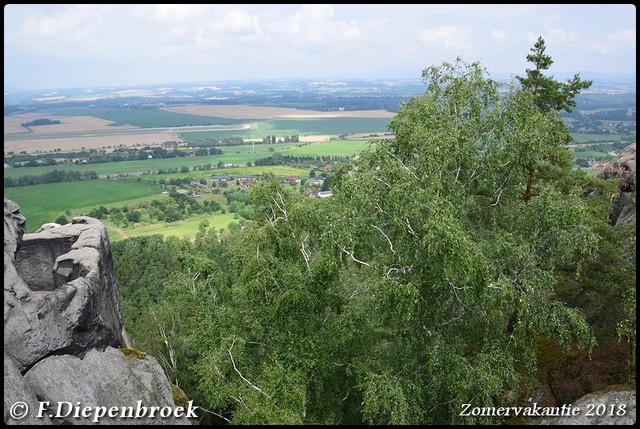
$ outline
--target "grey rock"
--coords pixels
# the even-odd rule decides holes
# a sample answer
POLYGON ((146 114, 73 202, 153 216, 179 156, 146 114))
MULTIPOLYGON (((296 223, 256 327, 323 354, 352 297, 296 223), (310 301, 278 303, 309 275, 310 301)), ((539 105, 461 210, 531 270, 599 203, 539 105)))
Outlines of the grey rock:
POLYGON ((31 388, 27 383, 11 358, 5 352, 4 357, 4 423, 7 425, 36 425, 53 424, 46 413, 38 418, 39 403, 37 398, 31 388), (21 417, 23 412, 25 413, 24 417, 21 417))
POLYGON ((4 299, 5 399, 4 420, 5 424, 78 424, 95 423, 142 424, 191 424, 187 417, 171 418, 150 417, 152 407, 158 407, 154 413, 161 415, 178 410, 174 404, 171 386, 158 362, 151 357, 126 356, 114 347, 135 347, 124 326, 108 234, 100 221, 87 217, 76 217, 67 225, 45 224, 33 234, 24 234, 25 218, 20 214, 18 204, 4 198, 4 299), (23 419, 15 419, 15 412, 23 410, 25 405, 31 410, 23 419), (98 413, 108 411, 113 415, 98 419, 98 413), (48 413, 38 413, 46 403, 48 413), (131 414, 132 418, 121 418, 122 413, 131 414), (90 412, 88 417, 82 415, 87 408, 90 412), (132 416, 144 414, 140 419, 132 416))
POLYGON ((617 179, 620 191, 620 195, 613 201, 613 210, 610 216, 611 223, 615 226, 619 226, 627 224, 635 224, 636 220, 635 207, 636 193, 635 189, 636 179, 636 145, 635 143, 628 146, 617 156, 604 166, 603 170, 597 176, 604 179, 617 179))
POLYGON ((25 374, 25 378, 37 396, 43 401, 49 402, 48 411, 56 423, 67 424, 191 424, 186 417, 187 410, 176 407, 170 385, 161 367, 155 358, 148 356, 141 358, 133 354, 126 355, 119 350, 109 347, 103 352, 94 349, 88 352, 83 359, 73 356, 51 356, 37 363, 25 374), (108 410, 112 407, 118 407, 117 416, 110 417, 106 415, 100 418, 94 413, 87 417, 74 417, 75 411, 87 407, 104 407, 108 410), (149 417, 152 407, 161 407, 166 414, 178 410, 179 417, 159 417, 160 412, 156 411, 156 417, 149 417), (146 410, 145 417, 133 418, 138 412, 140 416, 146 410), (124 416, 119 413, 121 408, 125 409, 124 416))
POLYGON ((97 220, 85 217, 74 218, 73 223, 40 230, 37 234, 22 234, 25 219, 17 213, 17 204, 5 199, 5 227, 4 282, 5 286, 4 317, 4 350, 16 360, 19 370, 23 372, 44 357, 54 354, 70 354, 81 356, 90 348, 103 349, 108 346, 122 347, 123 320, 118 291, 116 285, 110 244, 105 227, 97 220))
POLYGON ((53 228, 61 226, 60 224, 52 222, 53 223, 46 223, 42 225, 41 226, 41 227, 36 230, 35 233, 38 233, 43 231, 44 230, 53 228))
POLYGON ((575 416, 566 416, 554 417, 532 422, 532 423, 542 425, 635 425, 636 421, 636 391, 618 391, 604 390, 606 391, 595 392, 584 396, 569 407, 572 410, 579 410, 575 416))

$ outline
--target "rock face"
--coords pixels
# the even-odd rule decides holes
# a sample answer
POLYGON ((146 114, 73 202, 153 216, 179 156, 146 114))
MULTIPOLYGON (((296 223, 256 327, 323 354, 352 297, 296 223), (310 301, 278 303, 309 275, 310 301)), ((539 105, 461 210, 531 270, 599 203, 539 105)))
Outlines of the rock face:
MULTIPOLYGON (((4 304, 5 404, 4 423, 9 424, 51 424, 47 415, 34 419, 32 413, 21 419, 13 419, 11 406, 19 401, 26 404, 33 413, 37 401, 80 403, 84 406, 134 406, 139 399, 147 406, 175 407, 170 385, 157 361, 151 357, 131 360, 116 349, 131 345, 125 330, 109 240, 105 227, 98 220, 87 217, 77 217, 68 225, 47 224, 32 234, 23 234, 25 222, 17 204, 4 198, 4 304), (112 396, 101 393, 108 386, 112 396)), ((116 423, 140 422, 140 419, 125 419, 116 423)), ((168 419, 153 419, 150 423, 166 423, 168 419)), ((83 419, 73 418, 66 423, 78 424, 83 419)), ((185 417, 170 423, 189 422, 185 417)))
POLYGON ((560 416, 533 422, 534 424, 543 425, 635 425, 636 421, 636 391, 606 391, 596 392, 586 395, 571 405, 571 410, 580 410, 573 416, 560 416))
MULTIPOLYGON (((83 359, 71 355, 51 356, 39 362, 25 374, 25 378, 38 398, 43 398, 49 402, 48 409, 58 424, 93 424, 96 418, 96 414, 85 417, 74 417, 73 406, 79 403, 83 407, 95 408, 100 407, 125 409, 125 415, 130 412, 132 416, 139 414, 138 418, 123 418, 118 415, 112 418, 106 416, 99 419, 100 423, 145 425, 152 424, 190 424, 187 419, 170 416, 163 417, 158 409, 151 418, 151 407, 162 403, 168 415, 169 408, 175 409, 170 385, 157 361, 153 357, 134 354, 126 354, 109 346, 103 353, 95 349, 88 352, 83 359), (90 383, 78 384, 77 379, 91 379, 90 383)), ((187 410, 178 412, 182 417, 187 410)))
POLYGON ((614 208, 610 217, 612 225, 619 226, 628 223, 635 224, 636 220, 635 205, 636 192, 635 188, 636 180, 636 145, 635 143, 628 146, 615 158, 608 163, 597 176, 604 179, 617 179, 621 194, 614 202, 614 208))
POLYGON ((4 343, 5 350, 16 360, 21 371, 28 369, 41 359, 52 354, 70 354, 82 356, 89 348, 122 347, 123 319, 116 285, 109 241, 105 227, 95 219, 82 217, 74 219, 73 224, 51 228, 32 234, 25 234, 19 245, 14 261, 7 261, 12 257, 5 252, 5 282, 4 343))

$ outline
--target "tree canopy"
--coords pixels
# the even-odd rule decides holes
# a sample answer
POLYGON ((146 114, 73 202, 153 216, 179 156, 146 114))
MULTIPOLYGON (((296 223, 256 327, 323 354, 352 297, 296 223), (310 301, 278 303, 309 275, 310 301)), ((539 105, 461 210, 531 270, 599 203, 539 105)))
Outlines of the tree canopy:
POLYGON ((594 83, 590 80, 582 80, 578 73, 564 83, 553 79, 553 76, 547 76, 542 73, 549 69, 553 62, 553 58, 549 55, 545 54, 546 47, 544 39, 540 36, 531 50, 531 54, 527 55, 527 61, 534 65, 535 69, 526 69, 526 77, 516 76, 523 87, 534 95, 537 107, 542 111, 555 110, 557 111, 564 110, 570 113, 576 105, 575 98, 583 89, 587 89, 594 83))
MULTIPOLYGON (((276 181, 262 181, 250 191, 255 217, 242 228, 218 234, 204 226, 195 243, 170 241, 168 249, 145 256, 170 272, 161 292, 153 281, 137 278, 130 261, 140 257, 140 249, 115 249, 114 254, 128 262, 119 269, 153 293, 152 302, 134 310, 141 348, 159 356, 172 380, 203 408, 212 421, 240 424, 414 424, 497 423, 497 417, 460 416, 463 404, 484 407, 516 405, 530 391, 537 366, 536 339, 555 339, 565 346, 594 347, 595 336, 583 313, 559 298, 565 283, 579 283, 585 263, 596 257, 603 226, 601 219, 608 196, 590 197, 565 161, 568 133, 555 107, 539 108, 544 93, 493 81, 481 64, 458 60, 426 68, 422 75, 427 91, 404 105, 389 124, 396 138, 372 142, 353 164, 340 167, 333 182, 334 196, 327 199, 308 199, 276 181)), ((143 248, 147 252, 160 243, 150 238, 143 248)), ((551 63, 541 59, 540 68, 551 63)))

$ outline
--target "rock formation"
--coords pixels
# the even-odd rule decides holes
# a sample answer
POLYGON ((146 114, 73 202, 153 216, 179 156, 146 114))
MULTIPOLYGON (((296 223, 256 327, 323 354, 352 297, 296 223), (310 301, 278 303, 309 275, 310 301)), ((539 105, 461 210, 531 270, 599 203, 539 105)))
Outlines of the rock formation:
POLYGON ((636 218, 635 208, 636 188, 636 145, 635 143, 628 146, 616 157, 608 163, 597 176, 604 179, 617 179, 619 188, 621 192, 619 197, 614 202, 614 206, 610 218, 613 225, 618 226, 628 223, 635 224, 636 218))
MULTIPOLYGON (((119 296, 115 280, 110 243, 105 227, 97 220, 89 217, 77 217, 68 225, 46 224, 32 234, 23 234, 25 222, 17 204, 4 198, 4 335, 5 407, 4 420, 6 424, 47 424, 53 421, 45 415, 35 418, 38 404, 48 401, 50 410, 60 403, 80 403, 82 407, 135 406, 138 399, 144 406, 175 407, 170 384, 157 361, 149 356, 125 356, 118 348, 131 347, 124 325, 119 296), (13 419, 11 407, 18 402, 26 403, 31 412, 21 419, 13 419)), ((103 417, 100 422, 132 424, 190 423, 186 418, 171 419, 153 418, 123 419, 103 417)), ((88 422, 72 416, 63 423, 79 424, 88 422)))
POLYGON ((540 419, 536 420, 532 419, 530 423, 541 425, 634 425, 636 422, 636 391, 624 390, 619 391, 611 390, 605 390, 593 393, 584 396, 574 403, 567 407, 574 415, 567 415, 540 419))

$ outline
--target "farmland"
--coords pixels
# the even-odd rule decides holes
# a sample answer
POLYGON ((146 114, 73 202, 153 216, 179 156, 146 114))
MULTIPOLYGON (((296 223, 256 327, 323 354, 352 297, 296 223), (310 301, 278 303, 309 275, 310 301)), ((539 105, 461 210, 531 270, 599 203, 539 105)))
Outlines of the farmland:
POLYGON ((68 212, 67 218, 87 213, 93 208, 100 205, 129 204, 145 197, 160 195, 162 190, 160 185, 149 182, 137 182, 132 179, 122 179, 120 180, 99 180, 79 182, 54 183, 4 189, 5 197, 18 203, 21 208, 21 212, 27 219, 26 231, 31 232, 38 228, 42 223, 53 222, 58 216, 68 212))
POLYGON ((336 135, 367 132, 385 132, 394 113, 384 111, 330 112, 316 112, 315 116, 305 110, 270 107, 250 109, 246 106, 202 106, 215 109, 196 109, 200 114, 190 114, 160 109, 136 109, 54 108, 38 113, 23 113, 6 116, 4 120, 5 153, 15 152, 40 153, 58 149, 62 151, 78 151, 82 148, 111 150, 118 147, 157 145, 170 140, 193 142, 206 137, 222 138, 239 136, 245 139, 260 138, 274 134, 278 136, 296 134, 307 136, 312 135, 336 135), (32 132, 23 128, 19 125, 38 118, 60 120, 61 124, 34 127, 32 132), (223 109, 228 107, 231 118, 219 116, 204 116, 202 112, 211 111, 224 116, 223 109), (241 112, 249 116, 240 119, 241 112))
MULTIPOLYGON (((238 136, 259 142, 233 146, 221 146, 222 153, 216 155, 152 158, 128 161, 79 164, 62 164, 4 169, 4 177, 40 176, 55 170, 83 172, 94 171, 101 179, 79 182, 53 183, 5 188, 5 195, 19 204, 28 220, 26 232, 32 232, 45 222, 51 222, 63 215, 70 220, 73 216, 86 215, 102 206, 105 210, 146 207, 154 200, 169 201, 163 185, 166 181, 201 180, 215 174, 257 176, 267 173, 280 177, 292 176, 307 177, 310 168, 280 165, 246 167, 259 159, 271 157, 275 154, 318 158, 318 163, 333 157, 350 157, 369 147, 367 141, 338 139, 338 135, 361 133, 368 135, 385 132, 392 115, 388 112, 317 112, 286 108, 237 106, 200 106, 200 110, 180 106, 174 109, 116 109, 58 108, 47 112, 19 114, 5 117, 5 151, 46 152, 54 150, 59 153, 68 150, 112 150, 118 147, 156 146, 168 140, 195 145, 208 137, 238 136), (276 135, 280 136, 302 134, 299 142, 262 144, 261 137, 276 135), (41 118, 60 120, 60 124, 33 127, 34 131, 25 130, 19 124, 41 118), (203 116, 204 112, 230 116, 203 116), (189 173, 175 173, 185 167, 189 173), (172 173, 156 174, 160 171, 175 171, 172 173), (222 165, 235 167, 218 168, 222 165)), ((145 208, 141 209, 144 214, 140 222, 123 224, 108 217, 102 220, 114 241, 133 236, 156 234, 194 237, 201 222, 205 219, 218 230, 240 220, 237 213, 221 212, 205 214, 195 214, 174 222, 158 222, 150 218, 145 208)), ((220 193, 203 192, 202 201, 217 200, 226 210, 227 202, 220 193)), ((239 189, 238 184, 232 183, 229 190, 239 189)))
MULTIPOLYGON (((384 136, 395 113, 384 110, 307 110, 286 106, 238 104, 137 104, 129 105, 123 103, 112 106, 97 106, 81 105, 73 107, 54 105, 25 113, 14 113, 4 117, 5 160, 14 153, 41 154, 86 151, 110 152, 118 148, 157 148, 168 142, 174 142, 182 151, 227 138, 241 138, 246 144, 218 147, 222 154, 165 158, 152 157, 135 160, 79 164, 61 163, 34 167, 4 168, 4 178, 39 176, 55 170, 78 172, 94 171, 100 179, 83 182, 53 183, 5 188, 5 195, 19 203, 28 219, 27 231, 34 231, 41 223, 54 221, 60 214, 69 217, 85 215, 101 206, 106 208, 145 207, 153 200, 170 201, 165 191, 177 187, 162 184, 193 180, 206 182, 211 175, 254 176, 270 173, 277 177, 296 176, 306 178, 310 171, 309 165, 277 165, 249 166, 262 159, 280 156, 315 158, 317 166, 335 157, 344 159, 367 149, 373 140, 384 136), (61 123, 24 128, 21 124, 43 118, 61 123), (298 138, 295 142, 264 144, 263 139, 275 136, 279 141, 292 134, 298 138)), ((141 222, 120 224, 108 218, 103 219, 113 240, 139 235, 158 234, 194 237, 203 218, 219 229, 239 220, 238 214, 226 212, 227 202, 220 192, 241 189, 239 184, 232 182, 230 188, 204 191, 201 201, 216 200, 226 210, 205 214, 190 214, 187 218, 172 222, 159 222, 150 218, 145 209, 141 222)), ((620 143, 622 137, 612 134, 588 134, 572 133, 574 144, 620 143)), ((610 155, 594 147, 578 148, 572 152, 576 159, 601 159, 610 155)))

